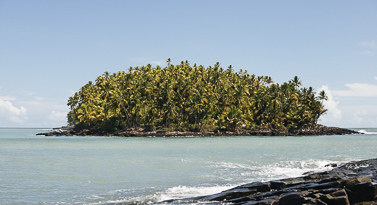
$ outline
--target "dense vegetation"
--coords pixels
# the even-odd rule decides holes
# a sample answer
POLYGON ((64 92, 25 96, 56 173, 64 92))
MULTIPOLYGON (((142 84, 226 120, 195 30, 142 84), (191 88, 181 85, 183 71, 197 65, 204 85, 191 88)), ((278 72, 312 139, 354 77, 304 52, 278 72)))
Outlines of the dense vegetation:
POLYGON ((101 76, 97 77, 95 83, 90 82, 85 85, 68 100, 69 111, 68 116, 68 123, 82 129, 87 129, 99 131, 134 130, 206 131, 241 130, 289 130, 315 126, 319 117, 326 112, 322 103, 326 98, 325 92, 315 93, 312 88, 302 88, 298 76, 282 84, 274 83, 270 77, 250 75, 245 71, 233 72, 231 65, 225 70, 217 63, 206 68, 196 65, 190 66, 187 61, 177 65, 172 65, 169 58, 167 66, 163 68, 159 66, 153 67, 149 65, 138 67, 130 67, 128 72, 121 71, 113 74, 106 72, 101 76))

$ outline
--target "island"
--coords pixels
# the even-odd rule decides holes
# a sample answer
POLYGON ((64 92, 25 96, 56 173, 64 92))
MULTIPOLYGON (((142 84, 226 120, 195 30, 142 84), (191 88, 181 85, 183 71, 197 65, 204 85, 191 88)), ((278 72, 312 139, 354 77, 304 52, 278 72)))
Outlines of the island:
POLYGON ((69 112, 67 116, 69 126, 63 129, 56 129, 51 133, 38 133, 44 135, 99 135, 130 136, 205 136, 262 135, 270 136, 283 135, 328 135, 357 133, 351 130, 324 126, 317 123, 320 116, 326 113, 323 103, 327 98, 326 93, 322 91, 316 93, 312 87, 303 87, 299 78, 295 75, 290 81, 279 84, 273 81, 271 77, 250 75, 247 71, 234 72, 231 66, 224 70, 218 62, 206 68, 201 65, 190 65, 186 60, 177 65, 172 65, 169 58, 165 67, 153 67, 149 64, 145 66, 130 67, 127 72, 121 71, 111 74, 107 72, 97 77, 94 83, 90 81, 79 89, 73 96, 68 99, 69 112))

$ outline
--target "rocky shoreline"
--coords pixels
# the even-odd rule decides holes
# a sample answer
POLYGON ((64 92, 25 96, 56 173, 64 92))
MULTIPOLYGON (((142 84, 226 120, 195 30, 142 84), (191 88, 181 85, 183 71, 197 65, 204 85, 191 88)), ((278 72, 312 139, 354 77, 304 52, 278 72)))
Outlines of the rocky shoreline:
POLYGON ((336 167, 330 171, 315 173, 307 173, 301 177, 278 180, 266 182, 257 182, 246 184, 224 191, 220 193, 211 195, 182 199, 164 201, 159 204, 218 204, 251 205, 299 205, 303 204, 334 205, 340 205, 355 204, 360 205, 373 204, 377 204, 377 158, 375 159, 351 162, 341 165, 331 164, 326 166, 336 167))
POLYGON ((36 135, 53 136, 110 136, 133 137, 160 137, 193 136, 197 136, 201 137, 210 136, 296 136, 319 135, 334 135, 357 134, 361 134, 355 131, 343 128, 333 127, 329 127, 321 125, 317 125, 316 127, 310 128, 290 130, 286 131, 272 130, 250 130, 232 131, 206 132, 198 131, 200 132, 186 131, 183 132, 179 131, 155 131, 133 130, 125 130, 114 132, 96 132, 86 129, 76 129, 72 126, 63 127, 59 128, 54 128, 51 132, 43 133, 39 133, 36 135))

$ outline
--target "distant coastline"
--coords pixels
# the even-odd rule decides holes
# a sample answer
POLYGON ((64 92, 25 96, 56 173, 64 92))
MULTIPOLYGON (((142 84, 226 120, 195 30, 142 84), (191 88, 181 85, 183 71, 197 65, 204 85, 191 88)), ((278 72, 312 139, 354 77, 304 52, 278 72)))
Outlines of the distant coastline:
POLYGON ((361 133, 349 129, 336 127, 329 127, 321 125, 317 125, 314 127, 297 129, 293 130, 286 130, 284 131, 268 129, 269 130, 240 130, 234 131, 228 130, 215 132, 207 131, 209 132, 201 131, 196 132, 194 131, 162 131, 164 130, 156 131, 132 130, 122 130, 114 132, 95 131, 87 129, 78 129, 73 126, 69 126, 58 128, 54 128, 52 131, 44 133, 39 133, 36 135, 49 136, 108 136, 131 137, 173 137, 178 136, 182 137, 187 136, 203 137, 214 136, 299 136, 322 135, 334 135, 357 134, 361 133))

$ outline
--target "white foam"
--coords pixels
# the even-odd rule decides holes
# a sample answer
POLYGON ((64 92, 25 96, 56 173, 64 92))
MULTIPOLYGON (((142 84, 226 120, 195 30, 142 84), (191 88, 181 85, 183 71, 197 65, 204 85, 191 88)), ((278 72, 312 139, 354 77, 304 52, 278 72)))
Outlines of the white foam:
POLYGON ((47 128, 39 128, 35 130, 42 131, 53 131, 53 129, 47 128))
POLYGON ((309 160, 283 161, 270 164, 262 164, 258 163, 254 164, 242 164, 227 162, 223 162, 215 164, 214 166, 227 172, 234 172, 239 174, 242 178, 247 179, 253 181, 268 181, 285 178, 296 177, 302 176, 305 172, 313 171, 317 172, 324 171, 332 169, 332 167, 327 167, 324 165, 335 163, 343 163, 339 161, 323 160, 317 160, 311 159, 309 160))
POLYGON ((325 165, 333 163, 339 163, 337 162, 326 160, 310 160, 306 161, 285 161, 266 166, 262 170, 260 174, 263 176, 264 175, 269 177, 266 181, 271 180, 283 178, 297 177, 301 176, 305 173, 311 171, 319 172, 322 171, 326 171, 332 169, 332 167, 326 167, 325 165))
MULTIPOLYGON (((142 195, 138 196, 120 197, 118 196, 113 199, 107 200, 102 201, 97 203, 90 203, 93 204, 100 204, 107 203, 114 204, 120 203, 125 204, 123 203, 138 204, 154 204, 155 202, 159 202, 172 199, 179 199, 200 196, 214 194, 231 188, 235 186, 207 186, 209 187, 203 186, 194 187, 188 186, 177 186, 169 188, 162 191, 158 191, 152 194, 142 195)), ((119 193, 133 191, 131 190, 115 190, 110 193, 113 197, 119 193)))
POLYGON ((358 131, 359 133, 366 134, 377 134, 377 132, 370 132, 363 129, 362 129, 358 131))
MULTIPOLYGON (((302 176, 305 172, 314 171, 324 171, 332 169, 332 167, 325 167, 325 165, 333 163, 342 163, 338 161, 322 160, 315 160, 311 159, 306 161, 284 161, 276 163, 259 166, 226 162, 218 163, 214 165, 219 168, 232 169, 243 169, 243 171, 240 175, 241 177, 249 180, 253 178, 252 182, 256 181, 267 181, 285 178, 302 176)), ((242 184, 251 182, 252 181, 245 181, 238 184, 228 185, 220 186, 222 185, 212 186, 200 186, 196 187, 186 186, 178 186, 169 188, 164 191, 156 193, 157 201, 162 201, 172 199, 177 199, 194 197, 214 194, 230 189, 234 187, 242 184)))
POLYGON ((213 194, 218 193, 231 188, 235 186, 208 186, 210 187, 202 186, 197 187, 183 186, 177 186, 175 187, 169 188, 164 191, 160 193, 158 193, 158 201, 162 201, 172 199, 177 199, 194 197, 199 196, 209 195, 213 194))

